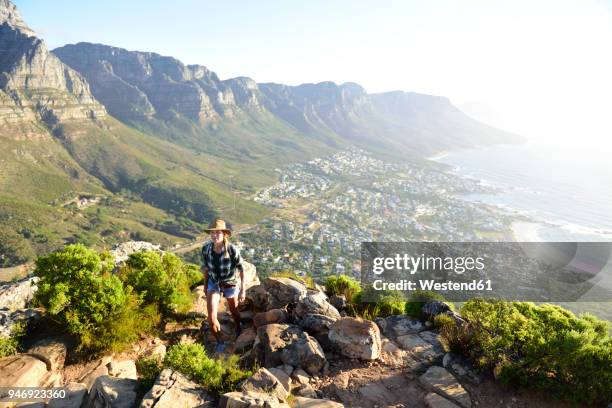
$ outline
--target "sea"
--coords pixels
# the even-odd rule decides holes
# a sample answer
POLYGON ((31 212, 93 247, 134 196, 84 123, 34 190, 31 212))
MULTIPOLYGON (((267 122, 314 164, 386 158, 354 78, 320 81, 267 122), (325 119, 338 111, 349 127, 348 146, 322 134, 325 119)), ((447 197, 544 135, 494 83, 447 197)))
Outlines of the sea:
POLYGON ((518 145, 501 145, 483 148, 462 150, 443 153, 430 159, 452 166, 454 172, 465 177, 477 178, 481 184, 496 187, 498 194, 464 194, 464 199, 495 205, 507 211, 528 217, 528 221, 516 222, 513 226, 516 241, 568 242, 612 241, 612 154, 604 149, 598 149, 592 146, 566 145, 538 142, 528 142, 518 145))

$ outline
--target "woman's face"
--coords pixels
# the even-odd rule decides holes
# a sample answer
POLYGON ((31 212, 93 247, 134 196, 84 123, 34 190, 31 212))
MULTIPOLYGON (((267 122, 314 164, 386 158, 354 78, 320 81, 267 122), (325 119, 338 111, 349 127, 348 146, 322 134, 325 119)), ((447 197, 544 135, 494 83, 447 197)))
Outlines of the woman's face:
POLYGON ((224 232, 222 231, 211 231, 210 233, 210 237, 213 242, 216 243, 221 243, 223 242, 224 232))

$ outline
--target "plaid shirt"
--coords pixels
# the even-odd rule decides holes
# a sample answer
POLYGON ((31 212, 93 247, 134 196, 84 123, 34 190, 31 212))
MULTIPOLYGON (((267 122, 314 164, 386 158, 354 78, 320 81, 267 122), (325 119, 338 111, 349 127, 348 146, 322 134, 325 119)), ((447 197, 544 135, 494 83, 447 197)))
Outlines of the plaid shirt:
POLYGON ((214 258, 212 253, 213 249, 213 242, 211 241, 203 246, 201 251, 203 260, 203 267, 208 269, 208 279, 214 283, 222 283, 232 285, 236 285, 238 281, 235 272, 237 268, 241 272, 243 271, 242 258, 239 249, 230 243, 229 246, 229 257, 225 257, 225 249, 222 253, 219 259, 221 265, 214 265, 214 258), (218 267, 220 273, 217 275, 215 266, 219 266, 218 267))

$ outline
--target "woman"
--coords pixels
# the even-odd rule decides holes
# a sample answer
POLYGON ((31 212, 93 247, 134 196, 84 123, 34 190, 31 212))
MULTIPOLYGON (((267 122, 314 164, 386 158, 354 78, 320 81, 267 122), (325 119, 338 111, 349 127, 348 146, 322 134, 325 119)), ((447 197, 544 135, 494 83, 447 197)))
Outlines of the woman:
POLYGON ((216 219, 211 223, 206 231, 210 234, 211 241, 205 244, 202 249, 204 282, 207 300, 208 322, 216 341, 215 352, 220 353, 224 351, 225 346, 221 338, 221 328, 217 316, 219 303, 222 295, 227 298, 229 309, 235 323, 236 336, 240 335, 241 327, 240 315, 237 309, 238 304, 245 300, 244 275, 242 260, 238 249, 228 241, 231 233, 224 220, 216 219), (240 271, 240 280, 236 275, 236 270, 240 271))

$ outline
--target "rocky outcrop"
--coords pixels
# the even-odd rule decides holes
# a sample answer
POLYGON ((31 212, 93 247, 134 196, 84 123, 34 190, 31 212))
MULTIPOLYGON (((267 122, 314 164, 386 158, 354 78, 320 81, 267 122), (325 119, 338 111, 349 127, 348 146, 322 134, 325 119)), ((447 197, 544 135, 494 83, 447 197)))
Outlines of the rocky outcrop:
POLYGON ((37 289, 36 284, 39 279, 38 277, 28 277, 18 281, 0 285, 0 309, 11 311, 19 309, 25 309, 28 305, 37 289))
POLYGON ((141 408, 154 408, 195 407, 210 408, 214 407, 213 398, 208 394, 204 388, 190 380, 182 374, 171 369, 164 369, 157 378, 153 386, 144 397, 140 405, 141 408))
POLYGON ((461 385, 444 367, 432 366, 424 374, 419 377, 419 382, 423 387, 455 402, 464 408, 472 408, 471 398, 465 389, 461 385))
POLYGON ((241 392, 232 392, 222 395, 218 407, 221 408, 276 408, 281 406, 277 398, 271 395, 265 393, 249 391, 247 392, 243 391, 241 392))
POLYGON ((249 378, 242 383, 239 390, 246 392, 259 392, 269 394, 275 396, 280 402, 285 401, 290 391, 278 380, 274 374, 265 368, 262 367, 258 370, 249 378))
POLYGON ((90 390, 89 394, 83 408, 131 408, 136 404, 138 385, 138 381, 134 379, 129 379, 112 377, 107 375, 104 375, 97 378, 90 390))
POLYGON ((350 358, 356 358, 364 360, 375 360, 380 357, 381 349, 381 342, 380 331, 377 325, 371 321, 357 318, 345 317, 336 321, 329 331, 328 337, 340 354, 350 358))
POLYGON ((128 259, 130 255, 137 252, 148 251, 152 251, 161 252, 161 246, 158 244, 154 244, 144 241, 128 241, 117 245, 110 251, 116 265, 118 265, 124 262, 128 259))
POLYGON ((270 277, 265 280, 264 283, 265 290, 269 293, 269 300, 268 309, 273 309, 282 308, 289 304, 297 302, 303 299, 307 293, 307 289, 305 285, 290 278, 276 277, 270 277))

